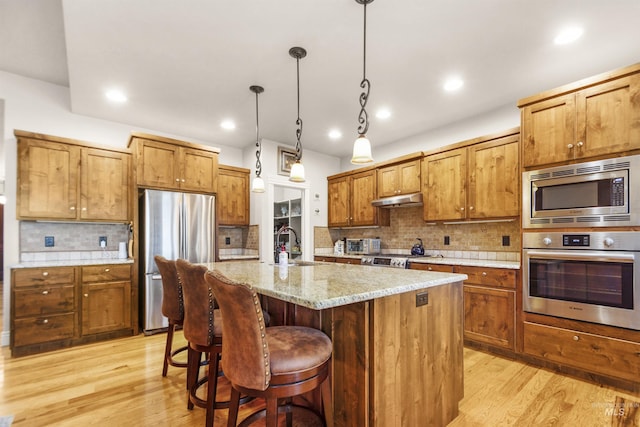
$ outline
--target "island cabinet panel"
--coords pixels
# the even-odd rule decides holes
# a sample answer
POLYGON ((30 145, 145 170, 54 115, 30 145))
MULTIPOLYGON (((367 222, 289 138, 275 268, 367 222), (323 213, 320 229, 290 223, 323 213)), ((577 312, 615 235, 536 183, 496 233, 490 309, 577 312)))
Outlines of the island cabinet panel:
POLYGON ((637 65, 577 82, 521 101, 518 104, 521 109, 523 166, 526 168, 543 165, 613 155, 640 148, 640 70, 637 65))
POLYGON ((106 266, 91 266, 82 268, 82 319, 81 323, 83 336, 131 328, 131 267, 127 265, 108 265, 106 266))
POLYGON ((461 324, 463 320, 462 303, 462 286, 459 284, 429 288, 418 293, 428 292, 428 304, 416 307, 416 292, 410 292, 374 300, 372 304, 370 339, 372 361, 370 371, 371 395, 371 426, 445 426, 458 415, 458 402, 463 396, 463 372, 452 368, 463 364, 462 329, 461 324))
POLYGON ((218 176, 218 190, 216 203, 217 215, 217 220, 219 225, 237 226, 248 226, 250 221, 249 216, 249 208, 250 198, 249 193, 250 169, 238 168, 220 165, 218 176))
POLYGON ((637 382, 640 377, 640 343, 558 327, 533 323, 524 321, 524 352, 547 361, 553 362, 620 379, 637 382))

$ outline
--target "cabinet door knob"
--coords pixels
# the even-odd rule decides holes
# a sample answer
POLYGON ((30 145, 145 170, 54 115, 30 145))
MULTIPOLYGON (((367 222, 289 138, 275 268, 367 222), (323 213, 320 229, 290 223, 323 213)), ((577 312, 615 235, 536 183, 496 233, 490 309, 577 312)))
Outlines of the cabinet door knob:
POLYGON ((182 179, 181 182, 184 183, 185 181, 185 179, 182 179))
POLYGON ((176 182, 180 182, 180 179, 178 178, 175 179, 176 182))
POLYGON ((579 337, 576 335, 574 335, 573 338, 574 341, 579 341, 579 337))
POLYGON ((49 320, 48 322, 48 319, 43 319, 42 323, 44 324, 48 324, 49 320))
POLYGON ((104 268, 106 269, 103 271, 108 272, 111 270, 109 268, 104 268))
POLYGON ((574 148, 574 145, 571 143, 570 142, 567 146, 568 149, 570 150, 574 148))
POLYGON ((84 297, 88 297, 88 293, 84 293, 84 297))
POLYGON ((474 209, 473 205, 472 207, 471 205, 469 208, 470 211, 473 211, 474 209))
POLYGON ((484 277, 488 276, 487 275, 487 272, 484 272, 484 271, 480 274, 484 277))
POLYGON ((584 143, 581 141, 580 141, 576 144, 579 148, 583 147, 584 143))
POLYGON ((82 211, 87 211, 87 209, 88 208, 84 207, 83 206, 82 211))
POLYGON ((41 274, 46 277, 47 276, 50 274, 46 271, 45 271, 41 274))
POLYGON ((463 208, 462 206, 460 209, 461 212, 465 210, 464 206, 463 208))
POLYGON ((76 209, 75 206, 71 206, 69 209, 73 211, 74 210, 76 209))
POLYGON ((43 292, 42 290, 42 295, 48 295, 49 293, 49 291, 48 290, 44 290, 43 292))

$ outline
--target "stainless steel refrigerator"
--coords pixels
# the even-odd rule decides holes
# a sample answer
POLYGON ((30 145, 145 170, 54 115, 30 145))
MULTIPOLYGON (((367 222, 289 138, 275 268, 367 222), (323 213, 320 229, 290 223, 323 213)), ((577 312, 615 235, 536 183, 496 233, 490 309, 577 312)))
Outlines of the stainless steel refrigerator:
POLYGON ((141 262, 140 298, 141 304, 141 323, 144 333, 148 335, 168 327, 168 319, 162 315, 162 280, 153 256, 160 255, 173 260, 180 258, 185 259, 193 263, 206 263, 215 261, 215 196, 167 191, 145 190, 140 201, 141 252, 140 256, 141 262))

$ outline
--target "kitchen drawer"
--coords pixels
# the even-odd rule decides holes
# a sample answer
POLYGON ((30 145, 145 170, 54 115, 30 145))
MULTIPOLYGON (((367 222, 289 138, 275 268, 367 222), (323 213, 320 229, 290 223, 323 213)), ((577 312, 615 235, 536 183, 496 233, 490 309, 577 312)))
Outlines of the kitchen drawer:
POLYGON ((38 285, 70 284, 75 282, 75 275, 76 269, 73 267, 56 267, 52 268, 38 268, 14 269, 14 288, 38 285))
POLYGON ((65 286, 54 286, 40 287, 36 289, 18 289, 14 291, 14 314, 15 318, 20 318, 47 315, 57 313, 62 313, 74 311, 74 304, 75 286, 71 285, 65 286))
POLYGON ((336 257, 326 256, 314 256, 314 260, 316 261, 327 262, 336 262, 336 257))
POLYGON ((454 273, 466 274, 469 278, 464 282, 467 284, 474 284, 497 287, 515 289, 516 287, 516 270, 493 268, 465 266, 454 266, 454 273))
POLYGON ((44 316, 14 320, 13 341, 13 346, 16 347, 74 338, 74 319, 75 315, 72 313, 69 314, 44 316))
POLYGON ((528 322, 524 322, 524 352, 546 360, 571 366, 592 372, 625 379, 640 379, 640 343, 613 338, 528 322))
POLYGON ((127 263, 122 265, 111 265, 89 266, 82 267, 82 283, 114 281, 122 280, 131 281, 131 266, 127 263))
POLYGON ((343 263, 356 265, 360 265, 361 263, 361 259, 359 258, 350 258, 336 257, 335 263, 343 263))
POLYGON ((413 262, 410 261, 410 265, 409 268, 412 269, 429 271, 442 272, 453 273, 453 266, 444 264, 433 264, 413 262))

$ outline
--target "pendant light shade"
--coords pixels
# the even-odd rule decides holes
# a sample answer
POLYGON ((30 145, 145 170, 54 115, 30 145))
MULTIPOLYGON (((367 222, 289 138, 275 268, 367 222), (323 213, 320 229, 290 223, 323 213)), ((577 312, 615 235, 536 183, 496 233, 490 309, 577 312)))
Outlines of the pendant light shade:
POLYGON ((291 167, 289 180, 293 182, 305 182, 305 177, 304 167, 301 162, 302 154, 302 144, 301 139, 303 124, 303 122, 300 116, 300 70, 299 65, 300 59, 306 57, 307 51, 301 47, 292 47, 289 51, 290 56, 296 59, 297 81, 297 110, 298 114, 296 122, 297 127, 296 132, 296 161, 291 167))
POLYGON ((370 87, 370 82, 366 77, 366 5, 373 2, 373 0, 354 0, 359 4, 364 5, 364 26, 363 59, 363 77, 360 86, 363 90, 359 97, 359 101, 361 108, 358 117, 359 126, 358 131, 359 135, 354 143, 353 152, 351 163, 356 164, 361 164, 373 162, 371 151, 371 145, 369 140, 366 136, 369 124, 368 117, 366 110, 366 105, 369 97, 370 87))
POLYGON ((251 92, 255 93, 256 101, 256 148, 257 146, 256 155, 256 175, 252 183, 251 190, 252 192, 261 193, 265 192, 265 186, 264 181, 261 177, 261 141, 259 137, 259 118, 258 99, 258 95, 264 91, 264 87, 253 85, 249 88, 251 92))
POLYGON ((351 163, 356 164, 360 164, 369 163, 373 161, 370 142, 365 134, 360 134, 354 143, 353 149, 353 153, 351 163))

